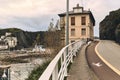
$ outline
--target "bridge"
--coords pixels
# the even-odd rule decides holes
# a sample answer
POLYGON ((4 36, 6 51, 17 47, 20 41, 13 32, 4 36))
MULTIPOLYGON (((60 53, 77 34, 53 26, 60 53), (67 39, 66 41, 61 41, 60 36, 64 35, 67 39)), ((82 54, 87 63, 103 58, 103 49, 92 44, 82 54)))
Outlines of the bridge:
POLYGON ((89 42, 88 43, 87 45, 85 40, 81 40, 76 42, 75 42, 68 45, 63 48, 56 56, 51 62, 43 73, 40 77, 39 80, 100 80, 120 80, 120 53, 119 55, 120 50, 120 46, 114 42, 112 41, 108 41, 106 40, 102 41, 102 40, 98 42, 97 41, 91 42, 93 43, 89 42), (86 52, 86 56, 85 54, 86 52), (72 67, 69 67, 70 66, 72 67))

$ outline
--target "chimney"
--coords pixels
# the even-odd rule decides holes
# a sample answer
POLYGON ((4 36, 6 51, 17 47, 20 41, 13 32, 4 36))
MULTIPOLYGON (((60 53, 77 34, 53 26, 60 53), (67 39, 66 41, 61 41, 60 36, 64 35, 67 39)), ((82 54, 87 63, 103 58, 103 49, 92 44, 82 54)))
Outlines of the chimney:
POLYGON ((77 7, 79 7, 79 4, 77 4, 77 7))
POLYGON ((74 6, 73 8, 73 12, 76 13, 82 13, 83 11, 83 7, 80 7, 78 3, 75 8, 74 6))

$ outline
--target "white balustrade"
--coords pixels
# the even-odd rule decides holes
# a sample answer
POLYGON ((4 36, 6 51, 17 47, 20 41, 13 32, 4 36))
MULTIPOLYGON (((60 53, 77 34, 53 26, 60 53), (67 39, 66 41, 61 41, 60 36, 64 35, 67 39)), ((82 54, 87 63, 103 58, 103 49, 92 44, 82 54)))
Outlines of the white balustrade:
POLYGON ((77 56, 76 55, 78 51, 81 47, 84 43, 85 45, 85 41, 83 40, 79 40, 81 41, 74 42, 68 45, 61 49, 61 50, 56 56, 50 63, 46 69, 40 77, 39 80, 64 80, 64 79, 67 75, 67 69, 69 64, 73 62, 73 56, 77 56))

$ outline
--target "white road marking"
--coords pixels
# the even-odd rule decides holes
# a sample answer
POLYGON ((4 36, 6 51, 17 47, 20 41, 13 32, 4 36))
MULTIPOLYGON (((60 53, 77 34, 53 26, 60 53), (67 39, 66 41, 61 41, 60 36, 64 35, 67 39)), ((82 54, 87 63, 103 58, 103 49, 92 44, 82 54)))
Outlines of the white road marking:
POLYGON ((98 67, 101 67, 103 65, 99 62, 97 63, 91 63, 94 65, 98 67))

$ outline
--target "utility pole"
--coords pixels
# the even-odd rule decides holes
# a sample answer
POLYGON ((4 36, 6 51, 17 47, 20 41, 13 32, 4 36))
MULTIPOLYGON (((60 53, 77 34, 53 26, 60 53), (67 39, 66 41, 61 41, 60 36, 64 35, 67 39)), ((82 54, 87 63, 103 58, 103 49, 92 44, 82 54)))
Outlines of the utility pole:
POLYGON ((67 0, 66 13, 66 45, 70 44, 69 43, 69 0, 67 0))
MULTIPOLYGON (((69 0, 67 0, 66 5, 66 25, 65 29, 66 35, 65 39, 66 41, 66 47, 69 43, 69 0)), ((65 76, 67 76, 67 65, 66 61, 67 61, 66 57, 68 53, 68 49, 67 47, 66 52, 64 55, 65 65, 65 76)))

